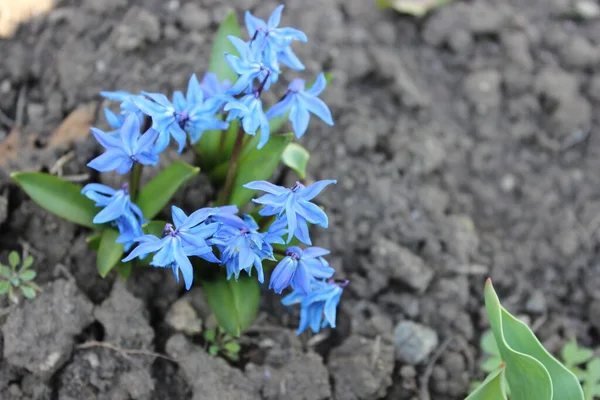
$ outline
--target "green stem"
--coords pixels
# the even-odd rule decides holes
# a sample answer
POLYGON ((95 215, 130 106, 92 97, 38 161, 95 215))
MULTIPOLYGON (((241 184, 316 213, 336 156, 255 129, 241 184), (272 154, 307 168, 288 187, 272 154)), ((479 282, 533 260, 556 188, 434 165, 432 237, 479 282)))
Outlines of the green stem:
POLYGON ((217 204, 221 206, 228 204, 229 202, 237 170, 239 159, 242 151, 243 146, 244 132, 242 127, 240 126, 238 130, 237 135, 232 152, 227 172, 225 183, 218 200, 217 204))
POLYGON ((131 201, 134 202, 137 200, 137 194, 138 196, 140 182, 143 169, 143 165, 139 163, 135 163, 130 173, 129 178, 129 188, 128 188, 130 196, 131 201))

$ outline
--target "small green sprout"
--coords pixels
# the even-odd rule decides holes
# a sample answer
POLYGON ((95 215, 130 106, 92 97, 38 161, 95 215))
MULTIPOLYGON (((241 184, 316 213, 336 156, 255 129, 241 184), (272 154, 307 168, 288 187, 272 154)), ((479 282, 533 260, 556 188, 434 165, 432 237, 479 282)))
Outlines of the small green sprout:
POLYGON ((591 400, 600 397, 600 358, 595 355, 593 350, 585 347, 580 347, 577 343, 576 339, 574 337, 564 345, 561 354, 566 367, 570 369, 575 374, 582 384, 584 393, 585 400, 591 400))
POLYGON ((16 289, 20 289, 24 297, 31 299, 35 298, 36 294, 41 289, 32 281, 36 276, 36 272, 30 269, 34 261, 33 257, 30 255, 23 254, 24 261, 21 264, 21 256, 15 251, 11 251, 8 258, 10 267, 0 263, 0 295, 7 294, 9 299, 15 304, 19 304, 19 297, 17 296, 16 289))
POLYGON ((239 360, 239 354, 241 347, 239 343, 230 335, 226 333, 222 333, 219 329, 207 329, 204 333, 204 338, 208 346, 208 352, 212 355, 221 355, 234 362, 239 360))

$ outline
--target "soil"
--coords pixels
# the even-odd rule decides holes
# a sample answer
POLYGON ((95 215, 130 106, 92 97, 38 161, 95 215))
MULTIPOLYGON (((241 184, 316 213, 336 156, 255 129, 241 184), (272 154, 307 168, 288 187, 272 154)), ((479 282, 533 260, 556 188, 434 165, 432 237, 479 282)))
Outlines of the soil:
MULTIPOLYGON (((307 67, 307 79, 324 70, 335 77, 323 96, 337 120, 333 129, 314 121, 303 143, 311 152, 309 179, 339 179, 319 197, 330 217, 330 229, 314 231, 314 243, 332 250, 330 261, 338 276, 351 282, 342 298, 337 329, 295 337, 298 311, 281 306, 276 295, 265 291, 258 322, 244 334, 239 363, 208 355, 195 328, 215 324, 197 287, 187 294, 164 269, 140 269, 124 284, 114 273, 104 280, 96 273, 93 254, 85 245, 86 232, 42 211, 10 182, 7 173, 17 170, 51 170, 74 179, 111 181, 115 177, 93 175, 84 165, 100 150, 86 132, 90 122, 105 129, 99 90, 166 91, 184 88, 190 75, 205 72, 214 31, 230 6, 264 17, 278 4, 272 1, 63 0, 48 13, 23 23, 12 37, 0 42, 0 259, 25 246, 36 256, 35 268, 44 293, 15 307, 0 299, 8 315, 1 319, 0 399, 361 399, 463 399, 472 380, 481 379, 479 338, 487 328, 482 296, 485 278, 491 276, 504 306, 530 322, 546 346, 555 353, 571 335, 587 346, 597 346, 600 338, 600 230, 600 140, 594 108, 600 106, 600 16, 593 12, 575 13, 591 0, 455 1, 420 20, 378 8, 366 0, 287 0, 283 23, 304 30, 311 40, 295 49, 307 67), (137 353, 80 344, 99 340, 137 353)), ((200 176, 177 201, 188 209, 199 207, 214 191, 200 176)))

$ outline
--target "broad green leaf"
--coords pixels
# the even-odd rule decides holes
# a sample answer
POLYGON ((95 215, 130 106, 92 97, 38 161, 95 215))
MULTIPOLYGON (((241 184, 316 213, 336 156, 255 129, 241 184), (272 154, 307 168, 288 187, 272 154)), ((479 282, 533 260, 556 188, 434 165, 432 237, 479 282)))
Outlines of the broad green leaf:
POLYGON ((489 373, 494 370, 497 369, 502 362, 501 358, 497 357, 490 357, 483 361, 480 366, 481 370, 487 373, 489 373))
POLYGON ((35 203, 50 212, 58 216, 80 225, 92 228, 99 228, 92 221, 99 209, 95 207, 93 201, 81 194, 81 187, 77 185, 50 174, 34 172, 19 172, 11 174, 11 178, 28 194, 35 203))
POLYGON ((20 288, 24 296, 29 299, 32 299, 36 297, 36 293, 34 289, 30 287, 25 286, 21 286, 20 288))
POLYGON ((203 281, 204 292, 212 311, 223 330, 228 333, 236 337, 240 335, 241 331, 249 327, 254 320, 256 316, 258 309, 260 294, 259 284, 256 277, 241 276, 237 282, 233 279, 227 280, 224 274, 219 274, 218 279, 203 281))
POLYGON ((204 332, 204 339, 209 342, 214 342, 216 338, 216 330, 214 329, 209 329, 204 332))
MULTIPOLYGON (((271 134, 277 133, 277 132, 285 123, 288 119, 289 115, 289 111, 282 116, 278 117, 275 117, 269 120, 270 130, 271 134)), ((325 73, 325 78, 328 85, 332 80, 333 76, 331 73, 330 73, 325 73)), ((314 83, 314 79, 313 81, 310 85, 311 88, 314 83)))
POLYGON ((2 295, 6 294, 9 290, 10 286, 11 286, 9 281, 0 281, 0 295, 2 295))
POLYGON ((228 36, 232 36, 241 37, 241 30, 234 11, 229 11, 226 17, 218 28, 213 45, 209 62, 209 72, 215 73, 220 80, 229 79, 233 84, 237 78, 237 74, 230 68, 225 58, 224 54, 227 53, 234 55, 239 55, 236 49, 230 41, 229 42, 228 36))
POLYGON ((574 367, 580 364, 582 364, 590 360, 593 356, 594 352, 590 349, 583 347, 579 347, 575 338, 573 338, 565 344, 562 350, 562 358, 564 361, 566 366, 570 367, 574 367))
POLYGON ((131 274, 132 270, 132 263, 131 261, 129 262, 121 262, 117 263, 116 267, 119 274, 123 280, 127 280, 131 274))
POLYGON ((468 396, 465 400, 507 400, 506 389, 505 390, 504 379, 505 365, 501 365, 501 366, 489 374, 479 387, 468 396))
POLYGON ((9 254, 9 262, 10 266, 14 269, 20 264, 20 255, 15 251, 11 251, 9 254))
POLYGON ((194 147, 195 151, 200 156, 199 163, 201 167, 204 171, 211 172, 216 166, 226 162, 230 158, 239 127, 238 119, 230 122, 228 129, 223 131, 217 130, 204 132, 199 141, 194 147))
POLYGON ((255 192, 242 187, 243 185, 252 181, 261 180, 268 180, 273 174, 279 163, 282 154, 285 148, 292 138, 292 134, 278 135, 271 137, 268 143, 260 150, 255 150, 242 157, 238 165, 237 172, 230 198, 227 204, 234 204, 240 207, 244 206, 251 199, 255 192))
POLYGON ((506 376, 511 393, 511 400, 583 400, 583 392, 576 377, 572 373, 545 350, 528 326, 514 317, 502 307, 492 285, 491 280, 487 280, 485 288, 485 303, 490 322, 502 359, 506 364, 506 376))
POLYGON ((86 242, 88 246, 91 250, 98 251, 102 235, 101 232, 100 233, 96 233, 86 237, 86 242))
POLYGON ((33 265, 34 260, 33 256, 29 255, 28 255, 23 262, 21 267, 21 271, 22 271, 29 268, 33 265))
POLYGON ((219 353, 220 349, 219 345, 215 344, 213 344, 209 346, 209 351, 208 349, 209 354, 213 355, 217 355, 219 353))
POLYGON ((595 398, 600 396, 600 358, 595 358, 587 364, 583 382, 583 388, 585 400, 592 400, 595 398))
POLYGON ((19 276, 20 280, 25 281, 30 281, 36 278, 36 272, 32 270, 26 270, 21 272, 20 271, 19 276))
POLYGON ((292 142, 287 145, 284 151, 281 158, 282 163, 288 167, 296 172, 301 179, 305 179, 306 175, 306 169, 310 156, 309 152, 302 146, 296 143, 292 142))
POLYGON ((176 161, 163 170, 147 184, 140 191, 137 203, 146 219, 152 219, 165 207, 179 188, 199 173, 200 169, 189 165, 181 161, 176 161))
POLYGON ((105 229, 102 233, 97 255, 97 268, 101 277, 105 278, 108 274, 117 264, 123 257, 124 247, 122 243, 115 243, 120 233, 114 229, 105 229))
POLYGON ((12 270, 8 267, 4 265, 0 264, 0 276, 7 278, 7 279, 11 277, 12 275, 12 270))
POLYGON ((453 0, 377 0, 376 3, 379 8, 392 8, 401 13, 407 14, 418 17, 422 17, 430 11, 434 9, 442 6, 451 2, 453 0))
POLYGON ((224 345, 224 349, 228 352, 235 354, 239 353, 239 352, 241 348, 240 344, 236 342, 229 342, 224 345))

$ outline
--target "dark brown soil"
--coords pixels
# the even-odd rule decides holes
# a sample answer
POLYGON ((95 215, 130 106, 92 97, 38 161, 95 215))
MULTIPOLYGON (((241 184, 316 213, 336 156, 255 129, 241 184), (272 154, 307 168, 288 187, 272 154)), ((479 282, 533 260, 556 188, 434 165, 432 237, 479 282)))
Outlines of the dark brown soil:
MULTIPOLYGON (((507 309, 529 320, 546 346, 555 353, 571 335, 587 346, 598 346, 600 327, 600 233, 600 142, 594 110, 600 103, 600 16, 575 14, 574 10, 590 0, 456 1, 421 20, 378 9, 367 0, 287 0, 283 23, 306 31, 311 41, 295 49, 307 66, 306 78, 328 70, 335 78, 324 94, 337 122, 333 129, 315 122, 303 142, 311 151, 310 179, 339 179, 321 198, 330 215, 330 229, 316 231, 314 243, 332 250, 330 261, 338 275, 351 281, 342 300, 337 329, 296 337, 297 311, 285 309, 273 293, 265 293, 260 320, 243 338, 242 362, 232 363, 207 355, 197 334, 182 335, 167 322, 169 314, 190 306, 206 324, 211 322, 199 288, 185 295, 166 270, 138 270, 125 285, 114 274, 104 281, 96 273, 93 254, 86 248, 85 232, 39 209, 8 181, 7 172, 25 169, 51 170, 62 156, 74 151, 59 172, 70 177, 91 172, 84 166, 100 149, 88 136, 66 138, 56 130, 75 109, 100 110, 99 90, 170 91, 184 87, 190 74, 205 72, 214 31, 230 6, 265 17, 277 3, 270 1, 65 0, 50 12, 21 26, 14 37, 0 42, 0 249, 0 260, 26 244, 37 259, 35 266, 44 292, 39 298, 14 308, 0 321, 3 350, 0 360, 0 399, 393 399, 458 399, 465 398, 471 380, 480 379, 478 340, 487 327, 482 297, 484 279, 490 275, 507 309), (178 362, 97 347, 82 349, 75 346, 93 339, 125 348, 165 354, 178 362), (398 339, 407 333, 418 340, 405 347, 398 339), (427 383, 422 378, 434 360, 427 383), (434 359, 435 348, 445 349, 434 359)), ((177 202, 193 209, 213 194, 209 184, 200 177, 177 202)), ((91 115, 95 126, 106 127, 101 111, 91 115)), ((113 176, 90 176, 109 183, 113 176)), ((74 123, 85 124, 85 115, 74 123)))

